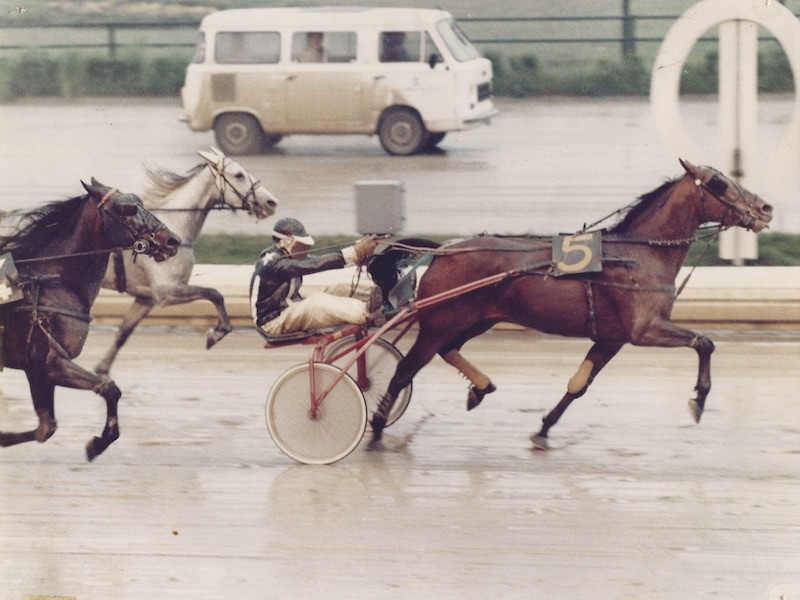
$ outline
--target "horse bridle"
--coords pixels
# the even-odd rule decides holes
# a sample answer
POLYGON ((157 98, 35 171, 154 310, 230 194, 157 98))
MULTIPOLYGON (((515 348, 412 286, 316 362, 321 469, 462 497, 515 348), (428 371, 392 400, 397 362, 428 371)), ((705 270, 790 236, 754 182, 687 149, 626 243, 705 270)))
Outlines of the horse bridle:
MULTIPOLYGON (((119 192, 119 188, 110 188, 98 202, 98 207, 100 211, 101 215, 107 215, 113 218, 119 226, 128 231, 134 240, 131 246, 134 256, 141 254, 148 254, 151 248, 151 243, 146 237, 153 239, 156 231, 152 231, 144 222, 141 228, 137 228, 131 223, 128 220, 106 210, 106 203, 119 192)), ((161 229, 167 227, 162 224, 161 229)))
MULTIPOLYGON (((708 181, 704 181, 701 173, 692 173, 689 175, 693 177, 693 182, 699 191, 704 190, 716 200, 725 206, 728 207, 729 211, 737 213, 740 217, 744 227, 750 229, 756 219, 752 212, 755 195, 753 195, 753 202, 749 201, 744 193, 742 188, 737 183, 727 180, 721 174, 711 167, 705 167, 713 173, 708 181), (738 195, 732 201, 727 199, 725 195, 732 184, 738 195), (740 199, 747 208, 747 210, 741 209, 739 206, 740 199)), ((700 198, 700 202, 703 212, 703 219, 706 220, 705 215, 705 196, 701 193, 700 198)))
MULTIPOLYGON (((253 203, 250 199, 255 200, 256 195, 255 188, 260 185, 260 181, 252 177, 249 173, 251 181, 250 187, 245 194, 240 193, 236 187, 229 181, 225 173, 226 160, 231 160, 226 157, 222 156, 212 170, 215 177, 216 187, 219 194, 217 204, 225 205, 225 192, 226 186, 229 186, 242 203, 242 209, 251 212, 253 207, 253 203)), ((210 162, 207 167, 212 168, 210 162)), ((229 207, 235 210, 236 207, 229 207)))

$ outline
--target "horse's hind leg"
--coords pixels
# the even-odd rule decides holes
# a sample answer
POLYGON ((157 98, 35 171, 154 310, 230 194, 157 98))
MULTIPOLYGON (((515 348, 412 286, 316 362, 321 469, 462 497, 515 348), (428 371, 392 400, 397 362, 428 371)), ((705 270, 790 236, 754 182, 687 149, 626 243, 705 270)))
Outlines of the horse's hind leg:
POLYGON ((548 449, 547 435, 550 429, 559 419, 573 401, 584 394, 596 376, 620 350, 624 343, 595 343, 576 372, 568 383, 567 392, 555 408, 550 411, 543 419, 543 424, 540 433, 530 436, 535 448, 543 450, 548 449))
POLYGON ((390 382, 387 390, 377 408, 370 423, 373 433, 372 439, 369 444, 369 448, 373 450, 380 448, 380 441, 382 437, 382 432, 386 425, 387 418, 391 411, 400 392, 412 382, 414 376, 433 358, 437 351, 437 347, 431 343, 426 343, 425 339, 431 339, 421 331, 415 343, 407 355, 398 363, 395 373, 390 382))
POLYGON ((100 361, 95 368, 95 373, 103 375, 107 375, 118 353, 140 322, 147 316, 154 306, 152 303, 140 298, 136 299, 126 312, 121 323, 116 332, 114 341, 104 357, 100 361))

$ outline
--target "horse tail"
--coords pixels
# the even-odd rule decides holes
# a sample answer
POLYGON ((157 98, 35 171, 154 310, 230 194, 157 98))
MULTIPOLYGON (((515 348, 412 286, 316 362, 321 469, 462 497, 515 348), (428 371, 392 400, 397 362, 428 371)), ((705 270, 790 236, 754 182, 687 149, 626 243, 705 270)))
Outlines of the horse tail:
POLYGON ((437 248, 442 244, 433 240, 422 238, 406 238, 397 241, 386 251, 373 257, 368 265, 367 270, 374 283, 381 288, 384 298, 388 298, 390 291, 394 288, 402 274, 402 269, 410 265, 423 255, 426 250, 437 248))

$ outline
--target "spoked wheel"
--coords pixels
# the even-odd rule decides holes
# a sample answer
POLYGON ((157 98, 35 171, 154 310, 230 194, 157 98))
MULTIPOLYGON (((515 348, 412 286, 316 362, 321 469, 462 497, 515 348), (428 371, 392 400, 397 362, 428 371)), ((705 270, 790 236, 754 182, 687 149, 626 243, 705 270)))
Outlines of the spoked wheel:
MULTIPOLYGON (((358 362, 354 363, 347 373, 357 382, 364 396, 370 417, 374 414, 396 370, 397 365, 403 357, 402 353, 391 343, 382 338, 378 338, 368 346, 365 352, 366 362, 366 381, 360 381, 358 374, 358 362)), ((405 411, 410 401, 413 386, 411 383, 401 391, 387 419, 386 427, 397 421, 405 411)), ((337 341, 326 348, 323 360, 327 360, 355 343, 355 338, 351 336, 337 341)), ((352 353, 348 353, 332 364, 342 366, 352 358, 352 353)))
POLYGON ((278 378, 270 390, 266 404, 266 421, 270 435, 280 450, 293 459, 306 464, 328 464, 338 461, 352 452, 362 439, 367 423, 367 412, 364 396, 355 381, 335 366, 315 362, 313 366, 317 394, 321 393, 335 380, 340 377, 328 395, 319 406, 316 416, 311 415, 311 373, 309 364, 301 364, 290 369, 278 378))

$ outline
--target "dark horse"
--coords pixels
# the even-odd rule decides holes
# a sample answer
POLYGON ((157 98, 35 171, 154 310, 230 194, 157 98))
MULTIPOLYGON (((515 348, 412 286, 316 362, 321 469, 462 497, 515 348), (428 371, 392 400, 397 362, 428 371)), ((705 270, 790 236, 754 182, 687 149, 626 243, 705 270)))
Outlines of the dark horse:
POLYGON ((68 200, 48 204, 26 215, 17 233, 0 241, 0 254, 11 253, 18 271, 9 281, 23 290, 22 300, 0 306, 0 316, 3 366, 24 370, 29 382, 33 404, 40 423, 35 430, 19 433, 0 433, 0 446, 8 446, 31 441, 44 442, 55 433, 54 390, 56 386, 94 391, 106 400, 107 420, 100 437, 94 437, 86 446, 87 457, 91 461, 118 438, 117 405, 121 392, 111 379, 93 374, 73 362, 83 348, 89 329, 91 307, 99 292, 111 250, 118 248, 133 248, 134 252, 145 253, 160 261, 175 255, 181 241, 144 207, 139 197, 103 186, 93 179, 91 185, 83 184, 89 194, 68 200))
MULTIPOLYGON (((710 167, 696 167, 681 160, 686 173, 641 197, 611 229, 562 240, 567 254, 574 254, 580 267, 593 253, 588 238, 595 238, 601 243, 601 270, 585 274, 566 258, 560 263, 551 244, 483 235, 440 250, 420 282, 417 302, 484 278, 501 275, 494 284, 425 305, 419 309, 419 336, 407 356, 401 360, 371 423, 373 429, 372 448, 378 447, 386 419, 397 395, 437 353, 447 357, 475 383, 479 395, 495 390, 490 381, 458 354, 462 345, 500 322, 510 322, 551 334, 590 338, 594 343, 580 367, 568 382, 566 395, 544 419, 542 429, 531 438, 536 448, 546 449, 548 432, 574 399, 583 395, 598 373, 626 343, 643 346, 692 347, 700 357, 695 399, 689 403, 695 420, 699 421, 711 386, 710 358, 715 346, 707 337, 674 325, 669 319, 676 294, 675 279, 701 224, 718 223, 720 227, 741 226, 757 232, 766 227, 772 217, 772 207, 710 167)), ((475 397, 467 399, 475 406, 475 397)))

